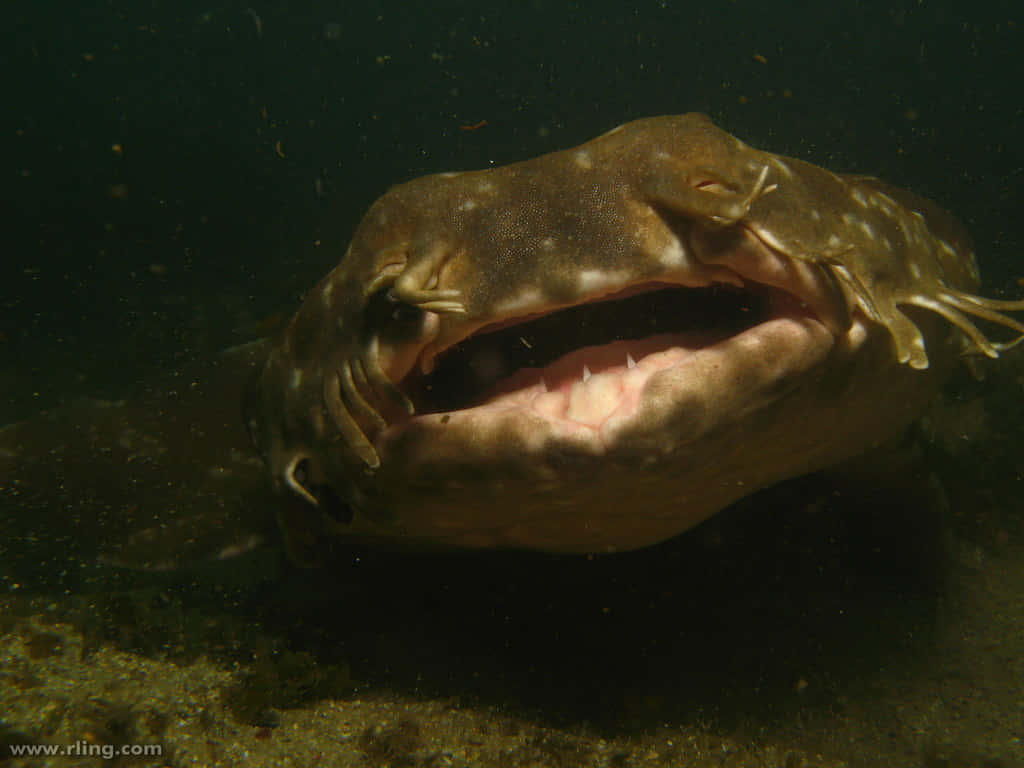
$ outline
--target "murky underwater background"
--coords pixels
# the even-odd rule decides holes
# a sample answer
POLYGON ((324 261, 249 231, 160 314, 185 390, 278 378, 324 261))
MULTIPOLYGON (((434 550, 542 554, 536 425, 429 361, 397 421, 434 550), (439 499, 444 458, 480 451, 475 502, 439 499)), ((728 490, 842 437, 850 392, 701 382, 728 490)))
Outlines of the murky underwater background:
MULTIPOLYGON (((88 556, 96 536, 119 537, 117 525, 78 531, 72 510, 91 501, 64 493, 60 477, 77 457, 55 457, 52 483, 42 461, 32 478, 0 477, 0 744, 160 744, 161 758, 54 759, 52 765, 737 766, 1024 766, 1024 514, 1021 509, 1024 360, 1011 354, 979 384, 962 374, 922 428, 930 467, 951 500, 952 561, 933 574, 913 543, 929 531, 887 519, 868 499, 858 516, 813 478, 749 500, 689 535, 652 550, 611 558, 551 558, 516 554, 450 557, 351 551, 325 570, 296 571, 271 550, 192 571, 148 574, 97 565, 88 556)), ((634 117, 698 110, 753 145, 839 170, 875 174, 935 200, 959 215, 975 238, 988 296, 1020 295, 1022 181, 1021 12, 1011 3, 430 3, 289 3, 207 6, 184 3, 32 3, 8 13, 3 202, 8 244, 0 264, 0 424, 92 399, 117 400, 182 386, 176 372, 216 359, 220 350, 272 333, 338 258, 364 209, 391 184, 425 173, 506 163, 578 143, 634 117)))

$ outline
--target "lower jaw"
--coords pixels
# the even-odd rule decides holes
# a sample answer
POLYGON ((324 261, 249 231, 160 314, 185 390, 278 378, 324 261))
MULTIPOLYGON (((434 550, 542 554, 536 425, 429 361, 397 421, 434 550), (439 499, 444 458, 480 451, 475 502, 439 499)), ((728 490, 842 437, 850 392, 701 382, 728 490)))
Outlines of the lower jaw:
POLYGON ((661 335, 642 340, 617 342, 573 351, 543 369, 522 369, 498 384, 484 403, 460 410, 417 415, 387 427, 375 441, 382 452, 408 429, 440 423, 452 438, 461 424, 474 431, 498 421, 514 430, 513 422, 520 417, 534 428, 543 423, 552 435, 591 440, 600 451, 609 449, 618 435, 640 423, 651 425, 672 408, 673 400, 727 419, 731 412, 747 410, 768 392, 776 391, 780 380, 791 379, 823 361, 835 344, 835 337, 819 322, 807 316, 773 318, 726 339, 709 332, 661 335))

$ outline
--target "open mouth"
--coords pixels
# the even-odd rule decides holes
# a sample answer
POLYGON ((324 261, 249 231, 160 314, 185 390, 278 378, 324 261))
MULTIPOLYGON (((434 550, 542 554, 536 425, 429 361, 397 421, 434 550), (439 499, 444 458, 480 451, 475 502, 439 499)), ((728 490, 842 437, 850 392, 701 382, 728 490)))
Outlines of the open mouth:
MULTIPOLYGON (((431 373, 423 375, 416 366, 400 387, 410 397, 419 415, 462 410, 483 405, 543 405, 556 392, 569 410, 573 394, 580 398, 590 390, 590 400, 621 399, 625 378, 643 376, 681 362, 686 357, 778 317, 816 317, 806 304, 786 290, 747 280, 742 286, 715 284, 698 288, 660 283, 643 284, 589 302, 518 320, 487 326, 439 354, 431 373)), ((609 410, 599 404, 597 411, 609 410)))

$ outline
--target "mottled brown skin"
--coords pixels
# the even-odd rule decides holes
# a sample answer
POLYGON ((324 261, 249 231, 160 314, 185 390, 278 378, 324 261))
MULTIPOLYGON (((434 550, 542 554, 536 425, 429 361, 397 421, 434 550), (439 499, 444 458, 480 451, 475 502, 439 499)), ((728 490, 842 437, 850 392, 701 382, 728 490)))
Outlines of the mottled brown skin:
MULTIPOLYGON (((389 190, 366 214, 340 264, 311 291, 258 376, 250 400, 250 429, 276 484, 311 506, 281 521, 294 538, 313 520, 336 533, 468 547, 512 547, 564 552, 624 550, 650 545, 690 528, 740 497, 782 480, 834 465, 899 435, 926 405, 963 350, 996 356, 1003 346, 986 341, 965 314, 980 315, 1022 332, 1020 324, 998 312, 1024 308, 1021 302, 991 302, 971 295, 979 280, 967 237, 952 217, 928 202, 871 178, 837 175, 807 163, 755 150, 696 114, 631 122, 579 147, 501 168, 417 179, 389 190), (491 406, 412 415, 403 382, 418 369, 430 370, 435 355, 472 335, 566 307, 665 285, 704 287, 715 283, 770 286, 789 297, 767 321, 726 339, 677 339, 678 363, 636 339, 642 376, 624 362, 614 366, 592 349, 569 356, 573 364, 599 358, 598 376, 507 408, 491 406), (339 498, 352 514, 340 523, 328 513, 339 498)), ((564 373, 552 363, 542 386, 564 373)))

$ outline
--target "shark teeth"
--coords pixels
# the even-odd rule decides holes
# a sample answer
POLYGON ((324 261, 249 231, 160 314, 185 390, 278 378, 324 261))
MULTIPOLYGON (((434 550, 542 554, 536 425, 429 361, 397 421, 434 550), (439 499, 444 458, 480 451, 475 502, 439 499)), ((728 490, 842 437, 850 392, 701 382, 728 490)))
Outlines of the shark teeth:
MULTIPOLYGON (((582 367, 581 379, 583 383, 589 382, 593 374, 589 367, 584 363, 582 367)), ((626 354, 626 366, 628 370, 635 369, 637 365, 636 361, 628 351, 626 354)), ((544 390, 547 391, 546 383, 545 385, 544 390)))
MULTIPOLYGON (((581 369, 579 380, 582 384, 587 384, 595 375, 588 364, 583 363, 581 369)), ((627 350, 625 364, 628 371, 636 369, 638 364, 632 355, 627 350)), ((545 379, 541 377, 538 382, 541 392, 548 392, 549 388, 545 379)), ((599 367, 599 373, 604 373, 604 366, 599 367)))

